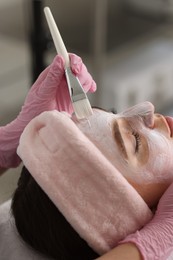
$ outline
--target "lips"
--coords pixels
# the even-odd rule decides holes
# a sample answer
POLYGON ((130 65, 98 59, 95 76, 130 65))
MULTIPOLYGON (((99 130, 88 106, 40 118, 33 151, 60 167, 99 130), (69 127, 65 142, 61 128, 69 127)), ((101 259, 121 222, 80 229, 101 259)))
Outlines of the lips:
POLYGON ((170 129, 171 134, 170 135, 172 138, 173 134, 173 118, 168 116, 165 117, 165 118, 170 129))

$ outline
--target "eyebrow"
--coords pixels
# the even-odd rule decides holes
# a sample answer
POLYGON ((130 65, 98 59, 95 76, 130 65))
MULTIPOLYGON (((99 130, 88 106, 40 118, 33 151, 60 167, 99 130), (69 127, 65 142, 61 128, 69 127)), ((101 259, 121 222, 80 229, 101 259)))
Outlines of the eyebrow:
POLYGON ((120 132, 118 123, 119 122, 115 121, 113 123, 113 130, 114 138, 123 155, 125 159, 128 159, 127 151, 126 150, 122 136, 120 132))

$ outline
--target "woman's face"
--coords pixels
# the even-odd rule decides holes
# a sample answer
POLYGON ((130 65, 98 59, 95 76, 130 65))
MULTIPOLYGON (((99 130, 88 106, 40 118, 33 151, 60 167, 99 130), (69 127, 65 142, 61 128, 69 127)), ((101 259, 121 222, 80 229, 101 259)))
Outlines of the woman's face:
POLYGON ((77 120, 73 119, 77 125, 81 130, 101 151, 109 160, 122 174, 129 182, 138 185, 145 184, 149 185, 155 183, 169 183, 173 178, 173 119, 171 118, 165 117, 159 114, 154 114, 154 108, 152 104, 148 102, 144 102, 128 109, 123 112, 116 115, 99 109, 93 109, 93 114, 89 119, 89 124, 86 120, 78 122, 77 120))

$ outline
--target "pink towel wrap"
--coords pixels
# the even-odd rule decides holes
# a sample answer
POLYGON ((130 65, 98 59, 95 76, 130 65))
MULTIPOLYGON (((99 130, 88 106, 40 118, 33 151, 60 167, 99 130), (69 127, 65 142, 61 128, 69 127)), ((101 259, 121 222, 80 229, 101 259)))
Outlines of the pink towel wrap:
POLYGON ((152 218, 152 214, 146 203, 136 191, 109 161, 104 156, 98 149, 78 128, 66 113, 55 111, 44 112, 29 123, 21 136, 18 150, 18 154, 21 158, 24 164, 37 182, 76 231, 90 246, 94 250, 99 254, 103 254, 116 246, 118 242, 129 234, 139 229, 152 218))

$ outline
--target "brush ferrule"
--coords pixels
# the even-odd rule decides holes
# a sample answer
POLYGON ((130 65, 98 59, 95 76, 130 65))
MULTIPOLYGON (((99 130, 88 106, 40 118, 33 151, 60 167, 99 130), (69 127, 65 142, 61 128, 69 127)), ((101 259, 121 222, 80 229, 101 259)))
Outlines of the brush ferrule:
POLYGON ((65 70, 66 80, 67 78, 67 83, 69 90, 72 101, 73 102, 84 99, 85 97, 86 99, 86 95, 81 84, 79 80, 72 72, 70 67, 67 67, 65 70))

